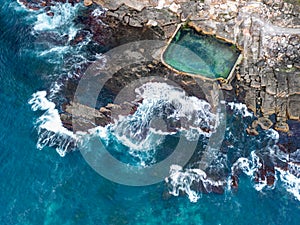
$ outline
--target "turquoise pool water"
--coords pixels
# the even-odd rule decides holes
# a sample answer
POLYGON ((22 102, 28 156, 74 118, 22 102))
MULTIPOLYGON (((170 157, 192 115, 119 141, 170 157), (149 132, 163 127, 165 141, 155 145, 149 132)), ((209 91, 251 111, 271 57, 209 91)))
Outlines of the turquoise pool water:
POLYGON ((181 27, 177 32, 164 53, 163 58, 166 63, 175 69, 181 72, 197 75, 212 79, 222 78, 227 79, 239 56, 241 52, 235 45, 216 38, 212 35, 203 34, 196 31, 195 29, 187 27, 181 27))

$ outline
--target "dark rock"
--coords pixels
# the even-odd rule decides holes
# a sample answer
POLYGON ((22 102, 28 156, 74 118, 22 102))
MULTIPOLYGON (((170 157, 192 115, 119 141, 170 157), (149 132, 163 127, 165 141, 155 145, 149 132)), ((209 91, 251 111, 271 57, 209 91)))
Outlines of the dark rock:
POLYGON ((55 16, 54 15, 54 12, 48 11, 46 14, 51 17, 55 16))
POLYGON ((259 119, 258 117, 258 126, 259 124, 261 128, 265 130, 267 130, 271 128, 273 124, 273 122, 268 118, 264 117, 260 117, 259 119))

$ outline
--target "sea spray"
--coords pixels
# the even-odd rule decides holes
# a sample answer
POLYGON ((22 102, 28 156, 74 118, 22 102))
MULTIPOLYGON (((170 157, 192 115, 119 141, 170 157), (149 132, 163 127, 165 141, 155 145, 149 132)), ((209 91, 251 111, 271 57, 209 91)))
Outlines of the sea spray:
POLYGON ((114 122, 108 126, 105 133, 109 133, 110 141, 115 144, 108 147, 113 149, 113 146, 123 145, 128 149, 127 153, 136 158, 139 158, 140 165, 145 166, 156 162, 156 155, 162 144, 168 135, 183 134, 187 140, 191 139, 196 140, 201 135, 209 137, 218 124, 216 115, 212 113, 210 105, 205 101, 195 97, 187 96, 183 90, 165 83, 155 82, 148 82, 135 90, 137 99, 143 99, 134 113, 126 116, 119 116, 114 122), (173 125, 178 123, 178 127, 173 125))
POLYGON ((55 104, 46 98, 48 92, 44 91, 40 91, 35 93, 34 93, 28 103, 30 104, 33 111, 44 111, 43 115, 39 117, 36 123, 37 128, 39 137, 37 143, 37 148, 40 149, 44 148, 46 146, 55 147, 57 152, 63 157, 69 150, 70 152, 71 143, 76 143, 77 139, 76 135, 72 132, 63 127, 58 110, 56 108, 55 104))
POLYGON ((212 112, 210 104, 204 100, 198 98, 193 96, 188 96, 185 91, 177 87, 175 87, 166 83, 153 82, 149 82, 136 89, 137 96, 143 99, 150 99, 157 102, 159 108, 163 109, 166 105, 168 112, 162 112, 167 113, 167 119, 172 119, 180 122, 180 126, 178 130, 185 132, 188 139, 193 139, 198 138, 200 134, 209 137, 215 130, 219 123, 218 114, 212 112), (192 135, 196 131, 197 135, 192 135))
POLYGON ((300 165, 291 162, 289 163, 288 164, 288 169, 286 170, 276 167, 276 171, 277 171, 281 181, 288 192, 292 193, 297 200, 300 201, 300 165))
MULTIPOLYGON (((261 164, 259 157, 254 153, 256 152, 252 151, 250 156, 248 160, 248 158, 244 158, 242 157, 237 160, 233 165, 231 169, 231 173, 234 175, 236 174, 238 170, 240 170, 245 174, 251 178, 253 181, 256 177, 256 176, 261 168, 262 166, 262 162, 261 164)), ((254 188, 258 191, 260 191, 264 188, 267 187, 267 181, 265 178, 264 180, 259 178, 254 184, 254 188)))
POLYGON ((226 182, 227 181, 220 180, 216 181, 209 178, 205 172, 200 169, 195 168, 193 169, 184 169, 180 166, 176 165, 172 165, 170 169, 170 176, 165 179, 165 180, 168 185, 170 194, 175 196, 179 196, 180 192, 186 193, 190 201, 194 203, 198 201, 201 196, 201 192, 211 193, 213 188, 223 188, 226 182), (200 185, 204 189, 199 190, 200 185))
POLYGON ((74 37, 76 33, 74 30, 74 24, 73 19, 77 16, 78 10, 82 7, 81 4, 77 4, 73 6, 69 3, 56 3, 55 5, 51 6, 51 10, 54 14, 53 17, 47 15, 47 12, 42 12, 37 15, 37 20, 34 25, 34 31, 48 31, 53 30, 56 32, 58 32, 63 35, 67 34, 70 37, 74 37))
POLYGON ((253 113, 249 110, 248 109, 246 105, 242 103, 240 103, 231 102, 227 103, 228 107, 229 105, 232 111, 233 110, 237 115, 239 114, 243 116, 244 117, 253 117, 253 113))

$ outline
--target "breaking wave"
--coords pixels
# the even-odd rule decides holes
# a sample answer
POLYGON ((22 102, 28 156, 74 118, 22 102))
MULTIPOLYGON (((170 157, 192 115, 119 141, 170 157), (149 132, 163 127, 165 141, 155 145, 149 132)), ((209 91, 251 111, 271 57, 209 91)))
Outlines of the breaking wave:
MULTIPOLYGON (((185 135, 188 140, 196 137, 190 135, 191 129, 194 134, 197 130, 197 136, 202 135, 209 136, 217 126, 217 116, 210 111, 210 106, 206 101, 192 97, 187 96, 184 91, 167 84, 154 82, 145 84, 136 90, 137 98, 141 98, 144 100, 139 105, 134 113, 130 115, 121 117, 112 124, 110 124, 103 129, 102 127, 100 132, 96 129, 98 133, 103 140, 110 139, 107 143, 113 142, 116 145, 122 145, 126 147, 131 155, 136 157, 144 155, 140 160, 143 165, 148 160, 156 162, 150 159, 155 153, 156 148, 162 144, 166 137, 181 132, 185 135)), ((45 112, 37 121, 39 135, 38 148, 42 148, 46 145, 55 146, 62 157, 68 151, 67 140, 73 139, 77 141, 79 137, 63 127, 58 111, 55 107, 55 104, 46 98, 46 91, 42 91, 34 94, 29 102, 31 104, 34 111, 40 110, 45 112), (58 145, 58 140, 62 141, 61 145, 58 145)), ((59 91, 60 86, 56 84, 56 91, 59 91)), ((94 128, 90 133, 96 133, 94 128)))
POLYGON ((33 111, 44 111, 43 115, 38 118, 36 122, 36 126, 38 129, 38 135, 37 148, 41 150, 46 146, 55 147, 60 156, 64 156, 77 141, 76 135, 72 132, 63 127, 58 110, 56 108, 55 104, 46 98, 47 92, 45 91, 40 91, 33 94, 29 102, 33 111))
MULTIPOLYGON (((217 179, 210 175, 207 170, 204 171, 198 168, 200 167, 184 168, 174 165, 170 168, 170 176, 166 178, 170 195, 177 196, 181 194, 186 194, 191 202, 197 202, 201 197, 201 193, 213 192, 220 193, 220 187, 224 191, 230 191, 234 188, 238 188, 239 176, 243 174, 250 178, 255 189, 260 192, 273 190, 278 185, 291 194, 300 202, 300 149, 292 153, 286 153, 281 150, 278 145, 279 139, 279 133, 272 129, 262 132, 258 137, 247 137, 247 143, 240 144, 246 134, 241 135, 240 129, 235 130, 230 127, 227 131, 224 141, 225 143, 230 140, 233 142, 227 146, 235 151, 222 157, 224 161, 218 165, 214 162, 215 166, 219 169, 219 173, 222 173, 222 167, 226 167, 231 172, 222 175, 217 179), (232 140, 232 136, 237 138, 232 140), (249 147, 248 151, 244 150, 249 147)), ((247 112, 245 114, 245 109, 243 105, 238 104, 239 107, 236 107, 231 103, 233 110, 237 110, 235 116, 240 116, 247 117, 252 115, 247 112)), ((224 150, 221 147, 220 151, 224 150)))
POLYGON ((288 166, 287 170, 282 169, 277 167, 276 170, 278 172, 279 176, 280 179, 287 191, 294 195, 295 198, 299 201, 300 201, 300 165, 291 162, 287 164, 289 165, 288 166))
POLYGON ((233 110, 236 114, 240 114, 244 117, 253 117, 253 113, 249 110, 248 109, 246 105, 242 103, 241 103, 230 102, 226 104, 229 106, 230 106, 231 110, 233 110))
MULTIPOLYGON (((59 79, 63 78, 67 79, 81 76, 78 70, 86 68, 89 63, 102 56, 97 54, 92 57, 83 51, 84 47, 91 41, 91 35, 87 34, 84 40, 75 44, 71 44, 80 29, 74 21, 83 4, 72 5, 68 3, 57 3, 50 8, 54 12, 53 17, 49 17, 46 12, 40 10, 31 13, 35 20, 32 33, 36 38, 36 48, 34 49, 40 57, 45 58, 49 62, 60 66, 52 75, 54 79, 49 90, 34 93, 29 101, 33 111, 40 111, 44 113, 37 119, 36 124, 38 135, 37 148, 41 149, 47 146, 54 147, 60 156, 64 156, 70 151, 83 144, 82 140, 88 140, 85 135, 98 136, 108 148, 108 146, 118 153, 135 159, 136 165, 145 166, 155 163, 157 152, 168 136, 175 136, 182 133, 188 140, 196 140, 201 136, 209 138, 219 124, 220 116, 211 111, 211 106, 206 101, 187 95, 179 88, 163 83, 148 83, 135 90, 138 99, 144 99, 139 104, 136 111, 130 115, 121 117, 112 124, 105 127, 98 127, 85 134, 75 133, 63 127, 58 108, 54 101, 60 94, 60 90, 63 84, 59 79)), ((183 168, 174 164, 170 169, 170 176, 166 178, 170 194, 177 196, 181 193, 186 193, 191 202, 197 202, 201 196, 199 190, 209 193, 227 187, 231 189, 232 178, 239 173, 243 173, 253 181, 254 188, 258 191, 272 190, 276 185, 281 184, 300 201, 300 173, 299 158, 291 160, 291 156, 298 157, 296 153, 290 155, 278 150, 277 142, 279 138, 279 133, 273 130, 265 131, 262 137, 254 138, 248 137, 243 131, 242 127, 249 124, 240 122, 239 128, 228 128, 225 139, 229 144, 221 155, 225 160, 217 166, 227 168, 229 173, 219 179, 213 179, 208 171, 197 168, 183 168), (264 156, 268 156, 271 163, 274 167, 274 171, 266 171, 264 163, 264 156), (258 145, 264 143, 268 140, 266 146, 260 149, 252 149, 258 145), (228 159, 224 156, 228 151, 231 155, 228 159), (230 149, 235 150, 233 154, 230 149)), ((229 102, 227 104, 234 115, 249 119, 255 117, 244 104, 229 102)), ((91 14, 96 17, 100 16, 105 12, 98 7, 91 14)))
POLYGON ((225 182, 220 180, 219 181, 215 181, 209 178, 205 172, 200 169, 184 169, 180 166, 176 165, 172 165, 170 169, 170 176, 165 179, 165 180, 169 187, 169 193, 175 196, 179 196, 180 192, 183 192, 187 194, 190 201, 193 202, 197 202, 200 197, 202 192, 206 192, 208 193, 212 192, 212 188, 216 188, 224 186, 225 182), (199 185, 203 186, 201 192, 199 190, 199 185), (193 189, 195 186, 196 185, 196 189, 193 189))
MULTIPOLYGON (((133 114, 121 117, 112 124, 108 125, 105 132, 105 137, 110 137, 110 141, 124 146, 128 149, 128 153, 133 157, 139 157, 140 165, 144 165, 156 162, 155 156, 161 147, 161 145, 169 135, 175 135, 181 133, 189 140, 194 139, 201 135, 209 137, 216 127, 218 123, 216 114, 212 114, 210 105, 206 101, 193 97, 187 96, 184 91, 169 84, 157 82, 149 82, 136 89, 137 99, 143 99, 133 114)), ((103 131, 99 133, 103 136, 103 131)))

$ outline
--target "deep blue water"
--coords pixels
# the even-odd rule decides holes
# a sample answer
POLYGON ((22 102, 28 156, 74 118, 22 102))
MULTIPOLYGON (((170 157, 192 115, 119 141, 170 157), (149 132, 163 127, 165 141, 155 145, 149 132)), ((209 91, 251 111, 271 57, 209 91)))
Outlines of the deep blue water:
MULTIPOLYGON (((103 225, 134 224, 237 224, 299 224, 300 216, 300 205, 298 200, 281 185, 277 185, 274 190, 266 190, 259 192, 253 188, 253 182, 245 175, 241 175, 238 192, 229 191, 222 195, 212 194, 205 194, 195 203, 191 203, 185 195, 177 197, 164 198, 163 193, 167 190, 165 183, 144 187, 129 187, 113 183, 101 177, 86 163, 79 151, 72 152, 61 158, 53 148, 46 147, 40 152, 36 147, 38 136, 34 123, 43 112, 33 112, 28 102, 34 92, 50 88, 56 68, 51 64, 47 58, 39 57, 35 52, 39 46, 32 32, 35 18, 31 16, 32 12, 24 11, 14 0, 5 1, 1 0, 0 13, 0 110, 1 114, 0 121, 0 224, 6 225, 13 224, 99 224, 103 225)), ((244 141, 240 147, 248 151, 252 146, 244 141)))

